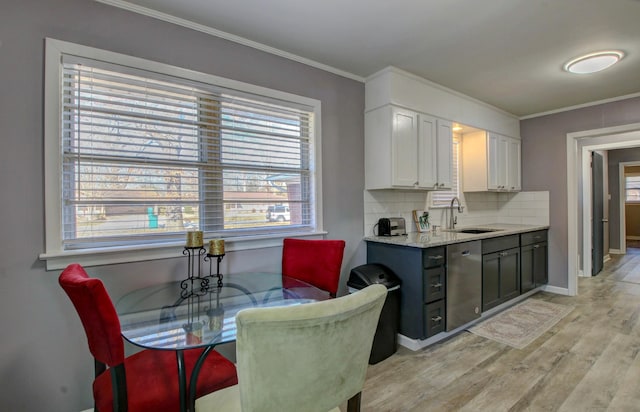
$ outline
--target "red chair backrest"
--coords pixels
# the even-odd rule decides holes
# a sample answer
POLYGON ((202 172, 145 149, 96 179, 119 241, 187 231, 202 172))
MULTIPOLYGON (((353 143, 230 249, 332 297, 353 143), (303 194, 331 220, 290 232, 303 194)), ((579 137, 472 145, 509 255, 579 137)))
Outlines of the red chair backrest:
POLYGON ((341 240, 309 240, 285 238, 283 242, 282 270, 283 275, 293 277, 308 283, 328 292, 335 296, 338 289, 342 262, 345 245, 345 241, 341 240))
POLYGON ((111 367, 123 363, 125 358, 120 323, 113 303, 102 283, 99 279, 89 277, 81 265, 77 264, 71 264, 64 269, 59 278, 59 283, 65 291, 74 305, 83 325, 88 341, 90 351, 95 359, 111 367))

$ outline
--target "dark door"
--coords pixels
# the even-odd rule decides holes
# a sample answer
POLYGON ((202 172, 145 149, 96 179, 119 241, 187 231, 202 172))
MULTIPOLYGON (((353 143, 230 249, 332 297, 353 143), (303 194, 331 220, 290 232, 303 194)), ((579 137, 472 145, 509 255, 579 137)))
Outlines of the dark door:
POLYGON ((604 254, 603 247, 604 240, 603 229, 603 169, 603 156, 592 151, 592 241, 592 276, 596 275, 603 269, 603 258, 604 254))

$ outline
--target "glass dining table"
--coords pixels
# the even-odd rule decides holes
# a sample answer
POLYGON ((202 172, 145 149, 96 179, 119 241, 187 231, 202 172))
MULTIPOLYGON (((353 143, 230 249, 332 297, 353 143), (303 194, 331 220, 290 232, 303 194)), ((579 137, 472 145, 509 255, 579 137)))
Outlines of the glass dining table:
POLYGON ((216 345, 233 342, 236 338, 235 316, 241 309, 297 305, 330 299, 328 293, 302 281, 275 273, 244 273, 225 275, 223 282, 215 276, 198 277, 154 285, 135 290, 124 295, 115 304, 121 326, 122 335, 128 342, 146 349, 175 351, 178 365, 181 411, 193 410, 195 399, 195 384, 204 359, 216 345), (188 393, 183 351, 191 348, 205 348, 192 371, 188 393))

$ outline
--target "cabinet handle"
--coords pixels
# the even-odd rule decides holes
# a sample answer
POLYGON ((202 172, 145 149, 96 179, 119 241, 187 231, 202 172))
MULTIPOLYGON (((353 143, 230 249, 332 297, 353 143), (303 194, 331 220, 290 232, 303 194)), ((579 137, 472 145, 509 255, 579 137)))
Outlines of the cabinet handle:
POLYGON ((432 256, 428 256, 428 259, 433 260, 439 260, 443 258, 443 256, 441 255, 436 255, 432 256))
POLYGON ((538 244, 537 244, 533 245, 534 250, 535 249, 537 249, 541 246, 538 244))
POLYGON ((505 251, 501 252, 498 254, 503 257, 509 255, 509 253, 505 251))
POLYGON ((435 316, 430 319, 434 322, 439 322, 443 319, 442 318, 441 316, 435 316))
POLYGON ((440 185, 439 186, 443 188, 444 188, 445 184, 444 186, 444 183, 440 183, 440 185))
POLYGON ((436 284, 431 284, 431 287, 434 288, 438 288, 438 289, 442 287, 442 284, 440 283, 434 283, 436 284))

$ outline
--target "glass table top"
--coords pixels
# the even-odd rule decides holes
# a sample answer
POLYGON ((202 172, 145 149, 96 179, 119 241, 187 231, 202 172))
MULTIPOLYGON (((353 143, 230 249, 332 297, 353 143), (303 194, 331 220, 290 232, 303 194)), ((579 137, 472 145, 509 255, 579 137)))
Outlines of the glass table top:
POLYGON ((302 281, 284 276, 278 273, 246 273, 225 275, 220 288, 216 276, 159 284, 132 291, 118 300, 115 305, 119 317, 123 337, 131 343, 144 348, 174 350, 208 346, 236 341, 235 315, 242 309, 260 307, 296 305, 329 299, 329 294, 302 281))

